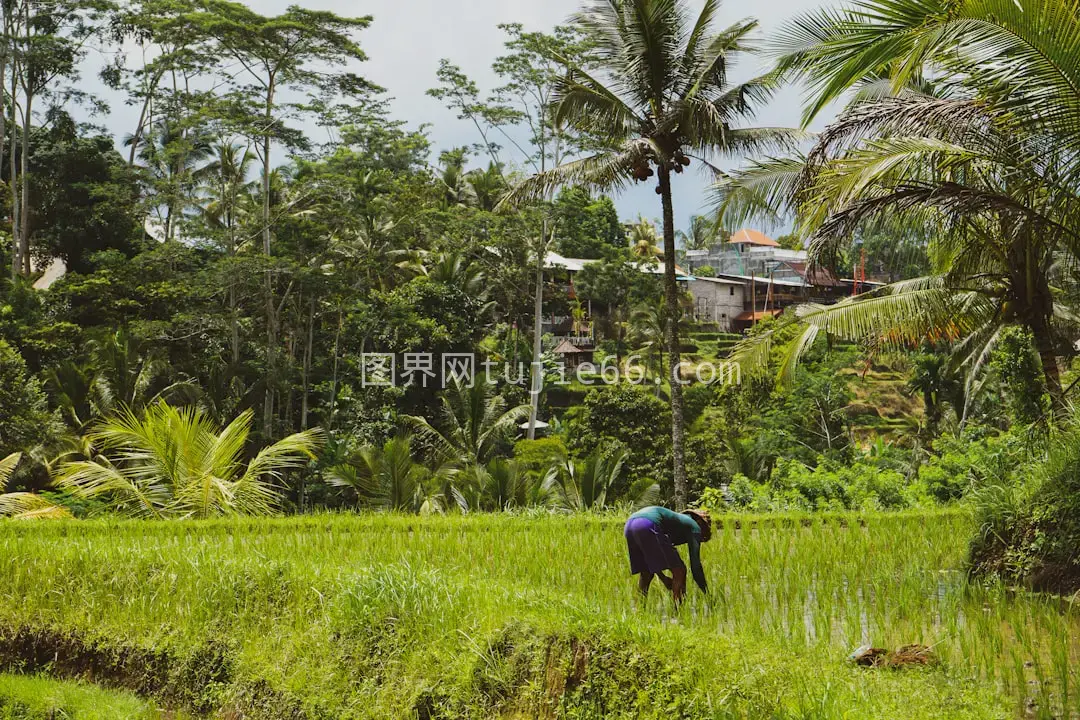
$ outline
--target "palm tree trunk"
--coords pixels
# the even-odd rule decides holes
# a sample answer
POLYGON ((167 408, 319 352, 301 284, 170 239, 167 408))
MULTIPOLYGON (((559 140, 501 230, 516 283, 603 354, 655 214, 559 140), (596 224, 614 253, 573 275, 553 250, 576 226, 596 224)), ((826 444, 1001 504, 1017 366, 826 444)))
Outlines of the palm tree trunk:
POLYGON ((302 382, 303 392, 300 427, 302 431, 307 429, 310 403, 310 377, 312 365, 315 313, 315 301, 312 297, 309 301, 307 324, 307 334, 303 356, 302 371, 302 382))
POLYGON ((31 271, 30 252, 30 207, 28 171, 30 148, 30 125, 32 121, 32 95, 27 90, 25 100, 25 106, 22 133, 22 148, 20 162, 20 176, 21 200, 20 254, 23 275, 29 276, 31 271))
MULTIPOLYGON (((336 416, 339 373, 340 351, 340 340, 343 329, 343 313, 339 305, 338 319, 333 348, 332 379, 331 385, 329 418, 327 424, 327 430, 332 430, 336 416)), ((364 345, 362 341, 361 348, 361 357, 363 357, 364 345)))
POLYGON ((21 210, 18 177, 17 147, 18 127, 16 95, 17 85, 16 70, 13 66, 11 77, 10 96, 10 122, 9 177, 12 206, 11 219, 13 250, 12 272, 14 278, 22 273, 21 247, 21 210))
POLYGON ((546 245, 547 227, 546 218, 542 225, 540 242, 537 249, 535 284, 532 361, 530 368, 530 411, 527 437, 530 441, 535 439, 537 421, 540 396, 543 382, 542 369, 542 324, 543 302, 543 268, 546 245))
MULTIPOLYGON (((263 415, 264 432, 268 435, 272 433, 274 406, 274 388, 276 367, 277 323, 273 293, 272 272, 268 265, 264 281, 267 331, 266 344, 266 356, 267 368, 263 415)), ((273 120, 274 94, 273 76, 272 75, 266 98, 264 134, 262 140, 262 233, 263 250, 268 262, 271 255, 271 201, 270 197, 271 185, 271 127, 273 120)))
POLYGON ((665 308, 667 315, 667 342, 669 355, 670 381, 670 397, 672 417, 673 476, 676 508, 681 509, 685 507, 688 499, 688 487, 685 464, 684 439, 684 412, 681 379, 679 371, 681 363, 678 324, 680 315, 679 292, 675 267, 676 252, 670 174, 670 169, 662 164, 658 168, 659 184, 661 191, 663 212, 665 308))
POLYGON ((1047 324, 1043 318, 1037 317, 1029 325, 1041 363, 1047 391, 1050 396, 1055 413, 1063 413, 1066 409, 1058 364, 1056 354, 1047 324))

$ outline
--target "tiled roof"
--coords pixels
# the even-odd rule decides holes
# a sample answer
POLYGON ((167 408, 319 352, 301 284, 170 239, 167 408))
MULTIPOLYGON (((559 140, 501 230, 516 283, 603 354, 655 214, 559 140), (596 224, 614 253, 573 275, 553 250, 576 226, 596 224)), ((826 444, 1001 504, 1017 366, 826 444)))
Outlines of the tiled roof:
POLYGON ((728 242, 731 244, 745 244, 769 247, 779 247, 779 243, 758 231, 744 228, 738 231, 732 235, 728 242))

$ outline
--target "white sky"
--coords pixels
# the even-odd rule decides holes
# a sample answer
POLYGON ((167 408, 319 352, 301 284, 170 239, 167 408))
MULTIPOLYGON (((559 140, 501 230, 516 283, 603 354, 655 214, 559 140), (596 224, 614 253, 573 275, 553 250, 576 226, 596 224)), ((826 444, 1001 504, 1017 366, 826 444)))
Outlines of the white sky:
MULTIPOLYGON (((427 123, 435 159, 441 149, 476 143, 479 139, 470 122, 460 121, 437 101, 424 93, 436 84, 435 75, 440 58, 446 57, 459 66, 486 92, 499 83, 490 68, 492 60, 503 52, 504 34, 496 28, 499 23, 519 22, 528 30, 550 30, 554 25, 565 22, 579 6, 579 0, 360 0, 348 3, 331 0, 245 0, 254 10, 266 15, 279 13, 297 2, 311 8, 330 10, 342 15, 373 15, 374 23, 358 35, 369 60, 355 68, 360 74, 385 88, 393 99, 394 115, 414 128, 427 123)), ((721 7, 717 29, 752 15, 761 21, 760 35, 765 36, 794 15, 820 5, 823 0, 762 0, 753 4, 729 1, 721 7)), ((704 211, 707 204, 706 179, 694 172, 675 177, 676 226, 683 227, 690 215, 704 211)), ((107 126, 118 138, 132 131, 137 117, 136 109, 125 105, 122 97, 106 93, 89 68, 83 77, 84 86, 107 97, 111 104, 109 117, 94 120, 107 126)), ((615 198, 621 217, 628 220, 641 214, 652 219, 660 216, 660 205, 651 183, 643 183, 615 198)), ((794 88, 786 89, 760 114, 755 125, 797 127, 800 116, 800 93, 794 88)), ((737 76, 745 77, 760 69, 749 63, 737 76)), ((320 142, 319 128, 311 127, 312 138, 320 142)), ((689 0, 695 11, 700 7, 698 0, 689 0)), ((737 159, 725 164, 732 167, 739 164, 737 159)), ((475 163, 486 163, 486 159, 476 158, 475 163)))

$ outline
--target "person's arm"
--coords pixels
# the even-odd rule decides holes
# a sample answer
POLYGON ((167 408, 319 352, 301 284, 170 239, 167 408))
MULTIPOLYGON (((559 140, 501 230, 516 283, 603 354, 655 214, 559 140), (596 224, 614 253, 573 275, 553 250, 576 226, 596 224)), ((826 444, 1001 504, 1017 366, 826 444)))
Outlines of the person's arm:
POLYGON ((693 534, 687 544, 691 571, 694 581, 703 592, 707 593, 707 584, 700 560, 700 543, 696 536, 693 534))

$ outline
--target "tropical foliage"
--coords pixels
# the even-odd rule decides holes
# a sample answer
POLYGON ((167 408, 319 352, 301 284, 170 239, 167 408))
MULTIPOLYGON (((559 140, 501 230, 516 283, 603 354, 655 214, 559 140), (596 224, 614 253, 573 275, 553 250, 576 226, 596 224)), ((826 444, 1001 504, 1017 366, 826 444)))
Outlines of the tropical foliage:
MULTIPOLYGON (((60 1, 0 6, 0 131, 10 243, 1 251, 11 276, 0 281, 0 456, 22 457, 5 484, 7 502, 59 503, 75 516, 201 517, 354 508, 414 513, 588 511, 653 502, 753 510, 905 508, 979 500, 1004 512, 1035 496, 1018 469, 1041 466, 1069 421, 1078 325, 1077 16, 1075 0, 874 0, 802 14, 767 34, 750 18, 722 29, 717 2, 587 0, 571 22, 541 33, 512 22, 498 27, 503 43, 484 84, 448 57, 431 67, 429 96, 447 108, 471 137, 395 116, 388 93, 361 76, 371 19, 293 7, 271 16, 232 2, 137 0, 122 5, 60 1), (761 285, 746 289, 742 308, 731 281, 685 280, 689 257, 700 276, 729 274, 722 242, 738 227, 783 231, 764 274, 783 274, 763 295, 774 320, 760 318, 761 285), (818 133, 755 126, 755 114, 782 87, 799 83, 809 90, 802 123, 818 133), (78 120, 106 109, 81 76, 109 56, 101 77, 133 110, 130 127, 94 128, 78 120), (680 201, 690 167, 715 191, 715 213, 695 217, 680 201), (638 182, 655 188, 658 206, 626 209, 609 196, 638 182), (391 383, 373 382, 372 356, 397 369, 391 383), (476 362, 460 383, 446 358, 476 362), (747 59, 768 71, 748 77, 747 59)), ((1023 538, 1004 531, 991 524, 1008 554, 1023 538)))
MULTIPOLYGON (((885 226, 931 237, 932 276, 894 284, 832 307, 806 306, 797 315, 801 330, 780 370, 788 380, 799 356, 821 332, 882 347, 909 347, 926 339, 955 343, 957 363, 967 369, 969 389, 977 381, 1004 327, 1020 324, 1033 335, 1048 392, 1059 412, 1065 406, 1056 355, 1075 324, 1067 304, 1077 257, 1075 207, 1077 203, 1076 164, 1061 128, 1077 107, 1076 93, 1060 80, 1071 75, 1070 42, 1075 42, 1077 22, 1072 3, 1048 0, 1027 11, 1009 2, 869 3, 863 13, 818 12, 791 22, 778 41, 784 70, 805 74, 816 94, 806 119, 851 87, 858 90, 848 108, 817 139, 808 156, 760 162, 720 182, 719 213, 725 219, 772 213, 785 206, 796 213, 815 262, 835 266, 840 249, 861 229, 885 226), (1032 79, 1021 86, 1006 82, 1014 76, 1032 79)), ((739 359, 754 365, 773 339, 764 335, 738 352, 739 359)))
POLYGON ((422 417, 409 418, 415 429, 432 443, 434 454, 449 461, 469 465, 481 464, 488 461, 501 443, 507 442, 517 424, 528 415, 528 406, 522 405, 507 410, 505 398, 495 394, 485 378, 470 385, 463 381, 457 381, 441 395, 442 411, 442 431, 438 430, 422 417))
MULTIPOLYGON (((671 178, 696 159, 707 168, 712 167, 707 158, 718 152, 731 155, 751 153, 786 143, 793 135, 786 130, 737 127, 771 96, 776 84, 774 75, 757 78, 738 84, 729 83, 728 74, 758 23, 749 19, 718 31, 713 26, 719 3, 707 0, 700 14, 692 22, 683 1, 667 0, 644 2, 606 2, 598 0, 587 3, 575 19, 592 45, 595 69, 567 62, 567 74, 550 102, 556 124, 567 124, 599 140, 606 150, 537 174, 511 191, 511 199, 542 195, 551 188, 567 184, 586 184, 610 191, 657 176, 656 194, 661 195, 666 315, 670 319, 680 316, 671 178)), ((683 403, 680 382, 670 382, 674 485, 677 504, 685 504, 688 490, 685 469, 683 403)), ((668 322, 667 350, 671 369, 680 368, 680 342, 676 322, 668 322)), ((634 246, 639 255, 652 252, 651 245, 638 241, 634 246)))
POLYGON ((291 435, 259 451, 248 463, 243 461, 252 421, 252 412, 245 412, 221 429, 201 409, 177 408, 160 401, 138 414, 130 409, 99 424, 88 436, 95 449, 95 459, 67 463, 61 467, 57 485, 80 498, 107 497, 117 511, 135 517, 172 518, 202 518, 230 515, 265 515, 276 511, 281 500, 276 487, 287 470, 301 466, 311 459, 320 442, 320 432, 311 430, 291 435))
POLYGON ((6 487, 14 473, 22 457, 20 453, 16 453, 0 460, 0 492, 0 514, 0 518, 27 519, 55 519, 71 517, 70 511, 37 494, 26 492, 7 492, 6 487))

